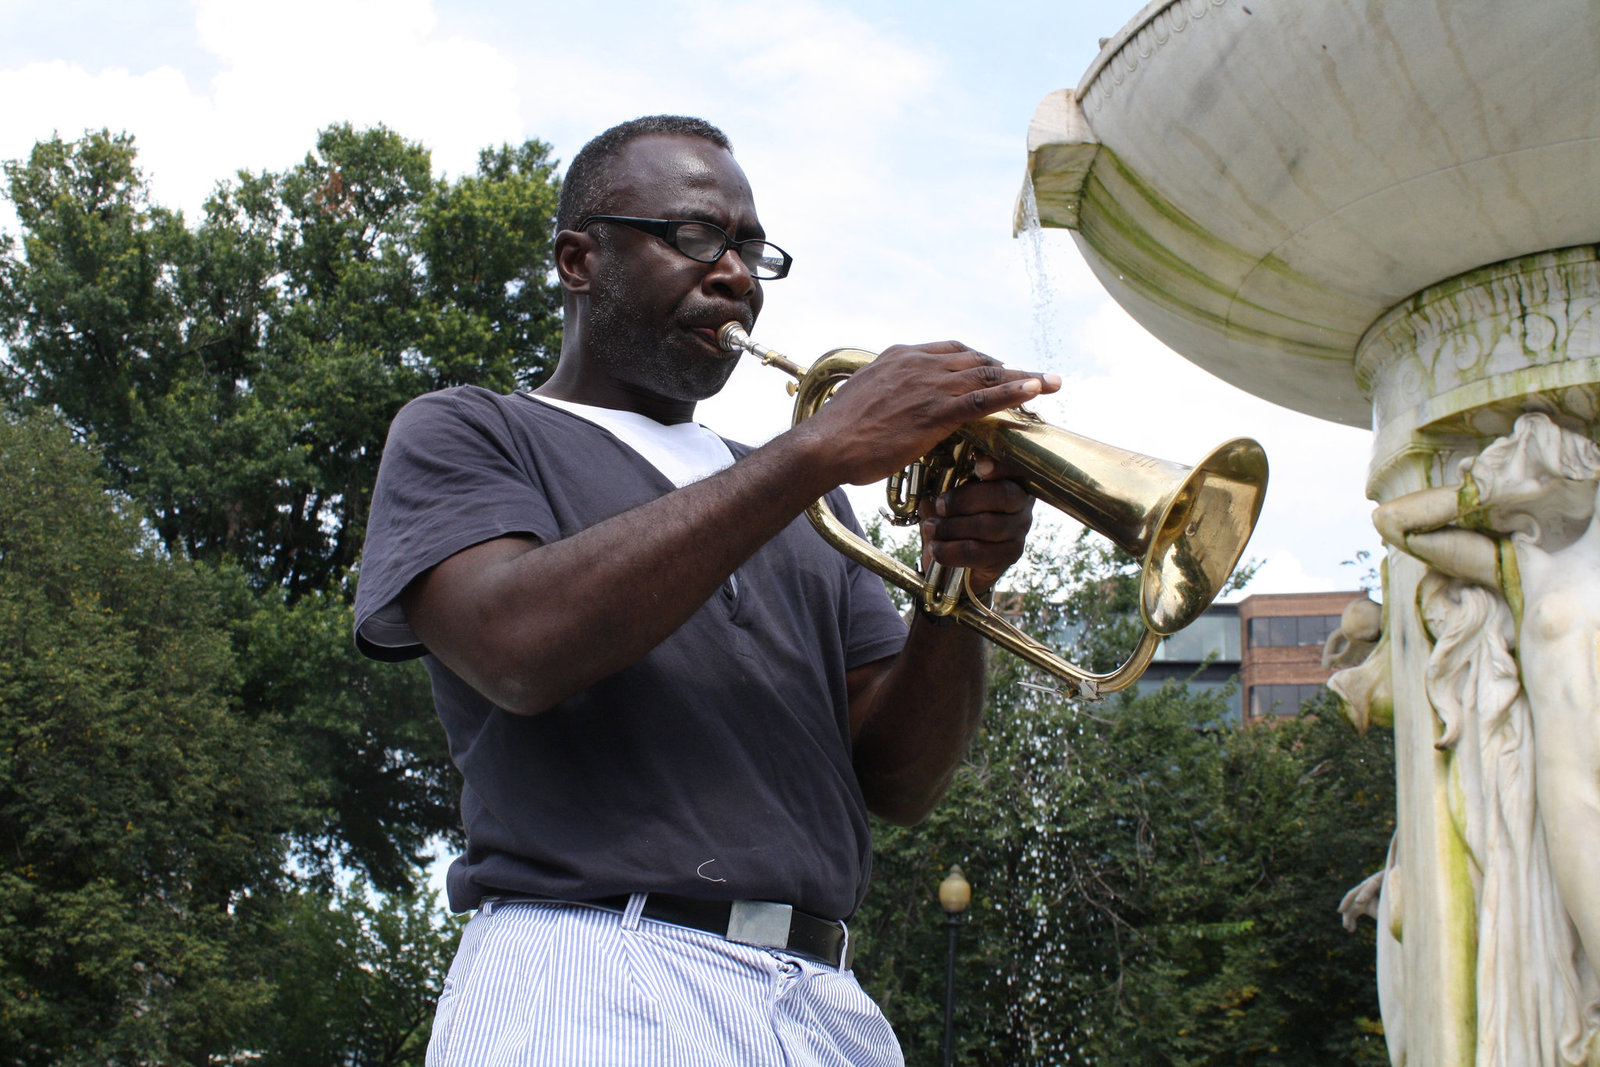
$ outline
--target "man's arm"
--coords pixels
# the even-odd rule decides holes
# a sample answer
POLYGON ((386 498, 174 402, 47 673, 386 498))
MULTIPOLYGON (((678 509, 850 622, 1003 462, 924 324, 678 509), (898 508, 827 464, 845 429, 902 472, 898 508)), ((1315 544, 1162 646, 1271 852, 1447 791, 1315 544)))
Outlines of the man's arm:
POLYGON ((458 553, 421 575, 401 594, 401 605, 418 639, 447 666, 500 707, 521 714, 536 714, 635 661, 684 623, 740 564, 817 498, 844 482, 871 483, 924 453, 966 421, 1019 404, 1059 383, 1004 368, 992 359, 950 342, 908 348, 895 347, 852 377, 816 415, 719 473, 559 541, 544 544, 530 538, 498 538, 458 553))

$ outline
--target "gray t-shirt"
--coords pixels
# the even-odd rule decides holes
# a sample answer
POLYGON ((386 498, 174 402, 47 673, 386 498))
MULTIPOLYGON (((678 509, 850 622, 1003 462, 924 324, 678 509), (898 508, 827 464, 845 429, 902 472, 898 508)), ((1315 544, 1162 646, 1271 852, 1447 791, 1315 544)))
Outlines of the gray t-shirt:
MULTIPOLYGON (((429 655, 425 660, 454 761, 465 778, 462 807, 469 847, 449 870, 450 906, 463 911, 496 892, 588 900, 641 890, 716 899, 776 899, 826 917, 852 914, 865 891, 871 852, 867 815, 851 763, 845 672, 899 651, 906 633, 878 578, 829 547, 801 516, 750 558, 686 623, 642 659, 538 716, 517 716, 495 707, 429 655)), ((424 570, 469 546, 507 534, 528 534, 552 543, 672 490, 665 476, 609 433, 575 414, 527 398, 465 387, 419 397, 396 416, 374 493, 356 603, 357 644, 375 658, 398 659, 424 654, 394 602, 403 588, 424 570)), ((853 525, 844 493, 835 491, 829 505, 853 525)))

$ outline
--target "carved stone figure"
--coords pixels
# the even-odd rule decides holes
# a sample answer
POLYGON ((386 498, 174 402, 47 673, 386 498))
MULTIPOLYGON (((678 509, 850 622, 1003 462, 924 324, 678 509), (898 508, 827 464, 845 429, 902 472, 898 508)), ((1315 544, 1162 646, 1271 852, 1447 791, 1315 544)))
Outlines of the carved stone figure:
POLYGON ((1342 612, 1340 626, 1327 638, 1322 655, 1323 668, 1343 668, 1332 675, 1326 684, 1342 699, 1344 715, 1363 736, 1372 721, 1392 726, 1393 698, 1389 674, 1389 649, 1382 623, 1382 607, 1366 598, 1350 602, 1342 612))
POLYGON ((1399 946, 1403 935, 1403 896, 1397 834, 1391 841, 1384 868, 1364 880, 1345 894, 1338 909, 1346 929, 1353 932, 1361 915, 1373 918, 1377 925, 1376 953, 1377 961, 1376 972, 1380 1009, 1384 1023, 1386 1039, 1394 1067, 1404 1067, 1404 1030, 1406 1019, 1403 1009, 1404 958, 1399 946))
POLYGON ((1477 1039, 1479 1064, 1586 1064, 1600 1024, 1600 995, 1592 966, 1600 955, 1600 686, 1600 532, 1595 499, 1600 483, 1600 447, 1540 412, 1520 416, 1512 432, 1460 465, 1460 485, 1411 492, 1380 507, 1373 517, 1383 538, 1431 567, 1418 590, 1419 605, 1432 645, 1426 665, 1426 692, 1443 726, 1435 746, 1450 753, 1450 815, 1469 852, 1477 922, 1477 1039))
POLYGON ((1339 627, 1331 633, 1324 644, 1321 663, 1324 668, 1349 668, 1362 663, 1374 650, 1381 635, 1382 608, 1367 597, 1363 597, 1350 602, 1343 610, 1339 627))

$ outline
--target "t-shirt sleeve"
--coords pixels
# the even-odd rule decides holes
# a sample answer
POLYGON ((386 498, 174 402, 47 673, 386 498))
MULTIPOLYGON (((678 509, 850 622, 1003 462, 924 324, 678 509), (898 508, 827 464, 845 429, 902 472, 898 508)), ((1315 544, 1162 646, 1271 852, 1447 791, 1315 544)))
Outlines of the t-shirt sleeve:
POLYGON ((363 654, 386 661, 412 658, 425 652, 406 620, 397 599, 405 587, 424 571, 467 547, 510 534, 531 535, 547 542, 558 538, 558 527, 534 467, 516 445, 498 397, 483 390, 459 389, 421 396, 402 409, 391 426, 375 486, 358 578, 355 612, 356 642, 363 654))

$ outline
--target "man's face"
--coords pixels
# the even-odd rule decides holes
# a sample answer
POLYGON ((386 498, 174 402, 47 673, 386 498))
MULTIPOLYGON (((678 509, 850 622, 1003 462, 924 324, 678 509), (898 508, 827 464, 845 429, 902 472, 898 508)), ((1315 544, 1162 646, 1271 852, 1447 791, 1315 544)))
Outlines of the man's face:
MULTIPOLYGON (((763 292, 737 254, 725 254, 715 263, 696 262, 659 239, 618 224, 599 222, 590 226, 600 250, 583 326, 588 357, 622 388, 651 397, 695 403, 719 392, 739 358, 721 351, 714 333, 723 323, 736 320, 751 329, 762 305, 763 292)), ((604 214, 663 219, 688 219, 714 223, 736 240, 765 236, 758 220, 749 184, 731 154, 700 138, 677 135, 652 135, 632 141, 613 171, 619 178, 605 201, 604 214)))

